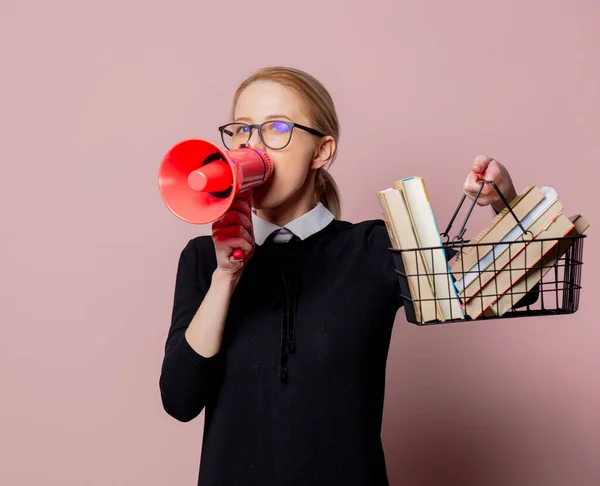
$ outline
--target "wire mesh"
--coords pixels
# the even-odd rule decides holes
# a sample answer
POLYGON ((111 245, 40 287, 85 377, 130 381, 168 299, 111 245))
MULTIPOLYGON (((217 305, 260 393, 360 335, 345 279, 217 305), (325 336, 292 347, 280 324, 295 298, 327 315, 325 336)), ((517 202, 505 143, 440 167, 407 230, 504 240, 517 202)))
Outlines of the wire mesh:
POLYGON ((408 249, 390 249, 394 254, 395 269, 400 279, 401 295, 409 322, 424 325, 479 319, 491 319, 549 315, 570 314, 578 311, 581 286, 583 246, 585 235, 579 235, 553 239, 538 239, 530 241, 522 248, 515 250, 518 245, 523 247, 523 241, 508 242, 508 262, 501 268, 497 263, 494 244, 470 244, 466 242, 449 242, 439 247, 408 249), (452 272, 447 268, 434 268, 429 272, 423 263, 423 252, 444 251, 449 263, 459 258, 468 247, 477 252, 477 265, 468 269, 461 265, 459 271, 452 272), (445 317, 441 309, 445 301, 449 304, 457 298, 463 315, 454 312, 455 307, 448 305, 450 316, 445 317), (417 272, 406 273, 404 266, 408 258, 416 261, 417 272), (491 252, 492 262, 485 268, 480 268, 481 257, 491 252), (446 288, 439 288, 437 276, 443 276, 448 283, 446 288), (431 291, 426 288, 427 281, 431 284, 431 291), (433 306, 433 312, 427 312, 433 306))

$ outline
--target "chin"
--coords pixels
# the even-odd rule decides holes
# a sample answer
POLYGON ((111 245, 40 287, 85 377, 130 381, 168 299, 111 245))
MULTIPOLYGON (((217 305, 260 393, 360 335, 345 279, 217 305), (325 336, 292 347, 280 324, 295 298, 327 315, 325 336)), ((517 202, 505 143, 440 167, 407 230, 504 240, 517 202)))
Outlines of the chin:
POLYGON ((272 210, 277 208, 283 204, 286 200, 286 198, 269 190, 266 186, 261 186, 253 191, 252 200, 252 207, 257 210, 272 210))
POLYGON ((272 190, 272 181, 268 181, 267 183, 260 186, 254 189, 252 193, 252 206, 256 209, 264 210, 265 209, 271 209, 277 206, 279 201, 276 199, 278 199, 272 190))
POLYGON ((276 208, 281 202, 267 195, 265 196, 253 194, 252 201, 252 208, 259 210, 268 210, 276 208))
POLYGON ((285 205, 287 206, 296 199, 303 187, 290 188, 290 187, 283 184, 273 184, 272 180, 254 189, 252 193, 252 207, 257 210, 274 210, 285 205))

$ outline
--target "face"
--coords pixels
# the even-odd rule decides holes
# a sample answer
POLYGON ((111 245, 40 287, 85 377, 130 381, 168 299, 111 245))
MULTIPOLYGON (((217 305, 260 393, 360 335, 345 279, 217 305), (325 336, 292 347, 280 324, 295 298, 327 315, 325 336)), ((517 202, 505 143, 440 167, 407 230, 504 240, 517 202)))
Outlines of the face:
MULTIPOLYGON (((264 210, 274 209, 301 197, 305 191, 311 191, 309 173, 326 164, 331 155, 330 150, 332 141, 331 137, 320 138, 298 128, 294 128, 290 143, 282 150, 273 150, 264 146, 259 138, 257 129, 253 130, 249 143, 251 147, 267 153, 274 164, 273 176, 264 184, 254 190, 252 203, 254 208, 264 210)), ((258 124, 271 119, 295 122, 313 128, 313 124, 306 114, 303 100, 292 90, 273 81, 260 80, 251 84, 241 93, 234 112, 234 120, 250 124, 258 124)))

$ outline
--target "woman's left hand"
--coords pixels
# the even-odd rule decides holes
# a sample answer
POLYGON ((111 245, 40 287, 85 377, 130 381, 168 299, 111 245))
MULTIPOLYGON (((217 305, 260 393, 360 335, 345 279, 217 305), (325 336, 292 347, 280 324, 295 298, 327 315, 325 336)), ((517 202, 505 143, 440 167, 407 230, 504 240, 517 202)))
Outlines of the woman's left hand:
MULTIPOLYGON (((471 170, 466 179, 464 185, 464 193, 472 199, 476 197, 481 187, 481 180, 493 181, 505 198, 510 203, 517 195, 509 173, 503 164, 488 156, 480 155, 475 158, 472 165, 471 170)), ((500 211, 506 206, 494 188, 491 184, 484 184, 483 189, 477 200, 477 204, 481 206, 491 205, 496 211, 500 211)))

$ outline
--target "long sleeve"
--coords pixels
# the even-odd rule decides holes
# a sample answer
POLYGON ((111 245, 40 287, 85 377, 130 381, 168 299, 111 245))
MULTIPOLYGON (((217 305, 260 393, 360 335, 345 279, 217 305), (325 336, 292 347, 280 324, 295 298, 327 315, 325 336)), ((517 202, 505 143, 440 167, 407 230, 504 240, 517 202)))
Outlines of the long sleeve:
POLYGON ((181 253, 177 270, 171 324, 166 341, 165 351, 159 383, 162 402, 166 412, 179 421, 188 422, 200 414, 218 381, 221 368, 221 353, 211 357, 205 357, 197 353, 191 346, 185 336, 185 332, 203 300, 209 288, 212 268, 203 268, 199 271, 200 266, 212 267, 208 251, 202 252, 201 237, 189 242, 181 253))
MULTIPOLYGON (((369 253, 375 255, 377 264, 377 269, 379 277, 386 280, 386 287, 390 289, 390 301, 393 307, 397 310, 401 308, 405 303, 401 295, 410 295, 408 292, 408 287, 403 285, 406 282, 397 274, 396 269, 402 270, 402 262, 399 254, 391 251, 392 246, 385 223, 382 219, 376 219, 365 222, 369 227, 366 233, 366 246, 369 253)), ((406 310, 409 316, 414 312, 412 306, 408 306, 406 310)))

